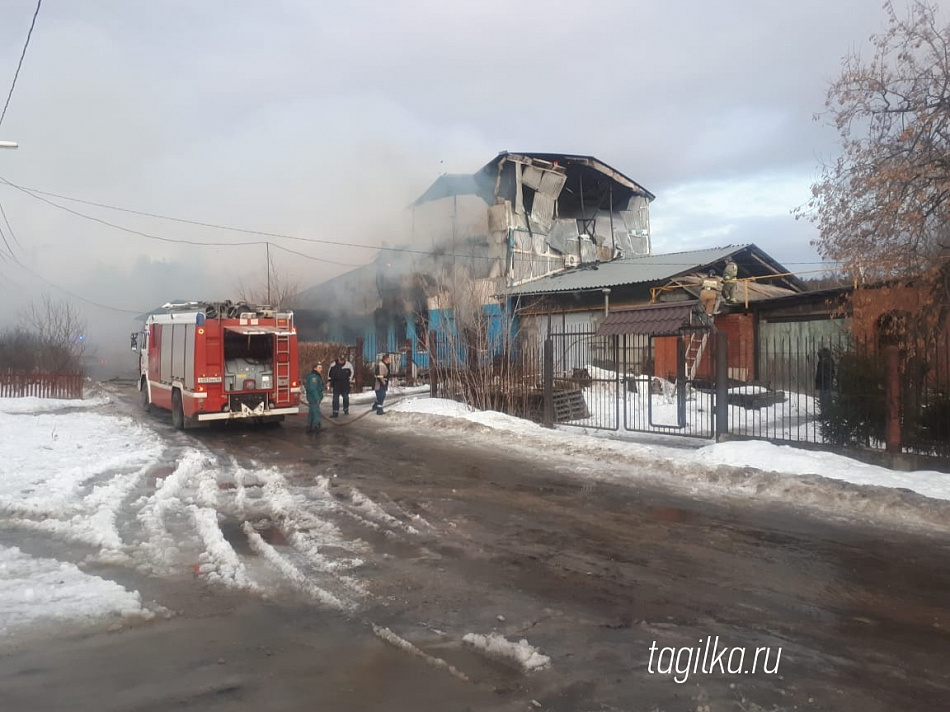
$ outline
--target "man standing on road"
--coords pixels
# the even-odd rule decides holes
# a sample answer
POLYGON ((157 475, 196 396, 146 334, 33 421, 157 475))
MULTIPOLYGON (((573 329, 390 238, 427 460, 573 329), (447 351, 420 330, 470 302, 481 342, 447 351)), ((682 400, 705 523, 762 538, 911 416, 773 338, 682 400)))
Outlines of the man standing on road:
POLYGON ((332 405, 332 411, 331 418, 339 418, 340 399, 342 395, 343 407, 343 414, 347 416, 349 409, 349 402, 350 382, 353 372, 352 368, 348 363, 344 354, 341 354, 330 369, 328 374, 330 383, 333 390, 332 405))
POLYGON ((322 374, 323 368, 322 364, 316 364, 308 375, 305 382, 305 389, 309 411, 307 433, 312 433, 321 429, 322 425, 319 404, 323 400, 324 394, 325 386, 322 374))
POLYGON ((376 364, 374 388, 376 395, 375 411, 377 415, 384 415, 383 405, 388 391, 388 381, 390 373, 390 354, 383 354, 381 360, 376 364))

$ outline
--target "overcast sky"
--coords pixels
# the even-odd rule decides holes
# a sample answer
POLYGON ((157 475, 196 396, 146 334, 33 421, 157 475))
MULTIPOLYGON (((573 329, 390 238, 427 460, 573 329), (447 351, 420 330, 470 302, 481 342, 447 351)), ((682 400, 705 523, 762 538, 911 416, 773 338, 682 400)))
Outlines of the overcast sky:
MULTIPOLYGON (((837 135, 813 119, 845 53, 858 49, 869 55, 868 35, 885 27, 881 0, 612 2, 396 0, 384 3, 324 3, 311 0, 221 1, 44 1, 0 137, 20 143, 19 151, 0 150, 0 176, 18 184, 81 199, 194 220, 369 246, 398 239, 404 208, 442 172, 474 172, 501 150, 590 153, 634 179, 658 196, 650 208, 655 253, 754 241, 788 267, 802 271, 819 268, 812 225, 793 220, 789 210, 806 201, 820 161, 835 157, 837 135)), ((223 298, 233 294, 238 277, 249 283, 264 279, 263 246, 195 247, 146 239, 73 215, 0 184, 0 201, 15 232, 18 259, 44 279, 88 299, 128 310, 144 310, 168 298, 223 298)), ((190 226, 53 199, 79 212, 156 236, 233 243, 263 238, 190 226)), ((35 7, 35 0, 1 0, 0 5, 0 100, 6 97, 35 7)), ((277 266, 308 287, 347 268, 275 251, 277 266)), ((373 250, 279 241, 274 242, 333 263, 363 264, 373 250)), ((5 305, 20 304, 36 279, 8 260, 0 263, 0 288, 5 305)), ((126 324, 126 316, 85 305, 89 321, 126 324)))

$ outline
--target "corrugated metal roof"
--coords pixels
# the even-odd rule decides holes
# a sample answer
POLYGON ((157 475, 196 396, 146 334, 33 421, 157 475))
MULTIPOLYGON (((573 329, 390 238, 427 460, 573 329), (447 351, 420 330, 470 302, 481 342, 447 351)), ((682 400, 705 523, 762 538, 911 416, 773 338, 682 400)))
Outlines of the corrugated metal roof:
POLYGON ((596 336, 625 334, 662 335, 670 335, 679 333, 685 328, 707 328, 711 325, 707 316, 698 309, 696 302, 686 302, 654 305, 613 311, 608 314, 598 328, 596 336))
POLYGON ((748 245, 735 245, 694 251, 634 257, 583 266, 537 279, 511 288, 506 293, 510 295, 522 295, 569 291, 581 291, 630 284, 660 282, 684 273, 689 273, 745 249, 748 245))

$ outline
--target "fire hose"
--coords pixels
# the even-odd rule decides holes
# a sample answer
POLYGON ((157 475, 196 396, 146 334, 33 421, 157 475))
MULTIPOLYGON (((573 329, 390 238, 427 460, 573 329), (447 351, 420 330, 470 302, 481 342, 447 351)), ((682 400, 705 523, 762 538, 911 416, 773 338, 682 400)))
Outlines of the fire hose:
MULTIPOLYGON (((341 427, 354 423, 359 420, 376 411, 375 400, 370 409, 363 413, 352 418, 350 418, 343 422, 337 422, 337 420, 332 418, 325 419, 334 426, 341 427)), ((387 408, 391 404, 399 401, 411 395, 417 395, 415 394, 399 394, 387 399, 386 404, 387 408)), ((306 404, 309 410, 309 403, 306 404)))

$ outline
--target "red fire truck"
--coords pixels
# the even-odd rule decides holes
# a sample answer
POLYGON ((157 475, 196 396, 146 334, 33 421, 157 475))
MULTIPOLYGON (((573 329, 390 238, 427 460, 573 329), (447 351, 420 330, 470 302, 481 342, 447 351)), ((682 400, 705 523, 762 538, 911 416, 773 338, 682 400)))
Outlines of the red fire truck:
POLYGON ((139 386, 142 405, 146 411, 155 406, 170 410, 173 426, 180 430, 202 421, 241 419, 254 419, 258 422, 281 421, 285 415, 298 413, 299 395, 297 337, 292 313, 227 301, 165 304, 160 312, 149 315, 143 331, 132 335, 132 346, 139 354, 139 386))

